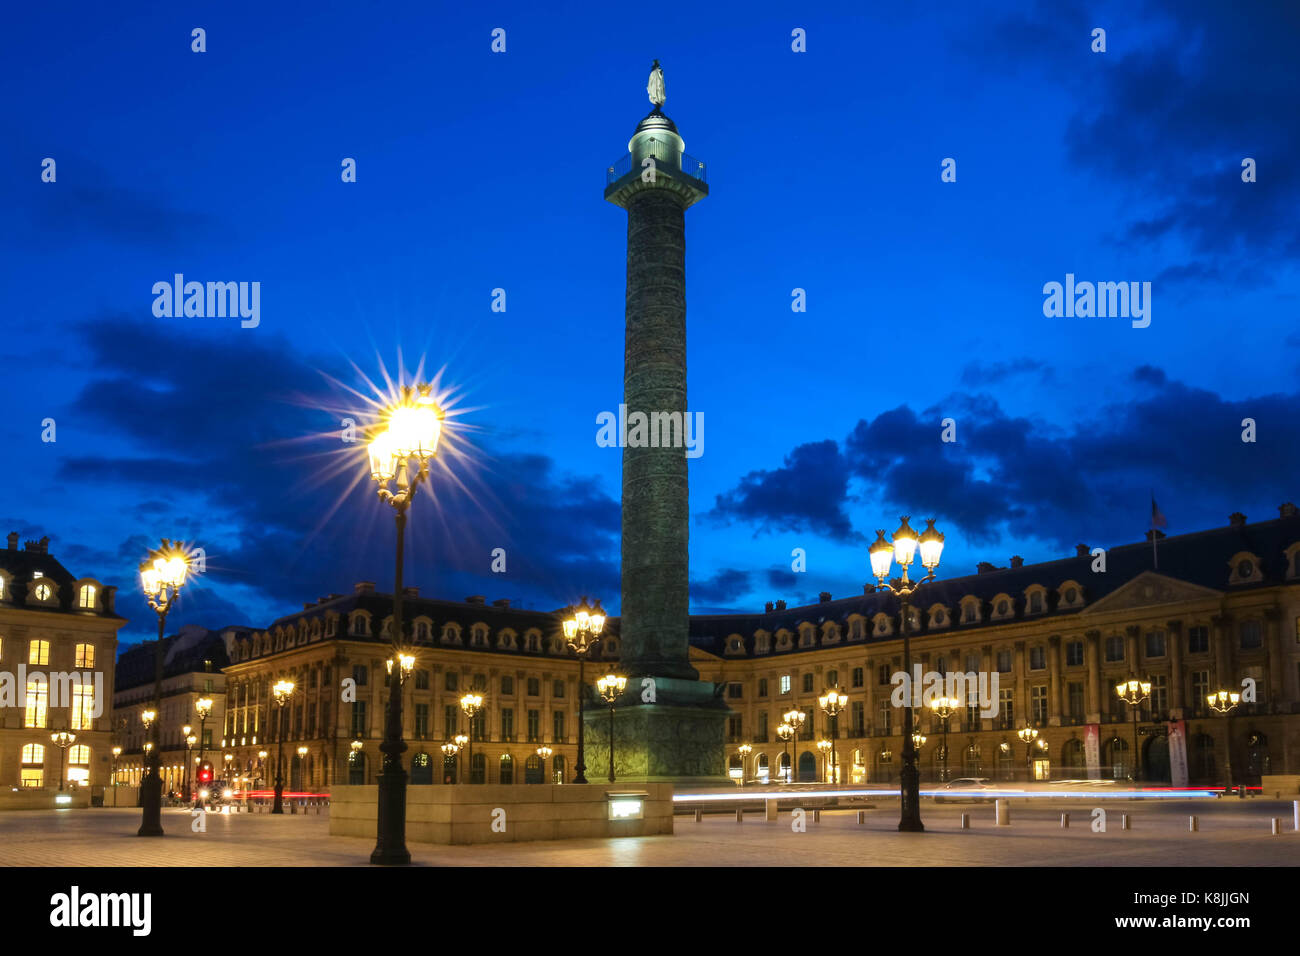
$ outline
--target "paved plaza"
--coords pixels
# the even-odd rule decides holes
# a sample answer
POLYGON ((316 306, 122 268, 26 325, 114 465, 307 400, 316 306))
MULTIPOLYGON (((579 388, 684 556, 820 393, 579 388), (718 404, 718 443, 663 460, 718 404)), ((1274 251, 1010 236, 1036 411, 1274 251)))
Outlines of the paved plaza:
MULTIPOLYGON (((786 811, 773 823, 754 813, 738 824, 732 815, 678 816, 673 836, 459 846, 409 845, 414 864, 434 866, 967 866, 1293 866, 1300 862, 1300 837, 1293 829, 1290 803, 1254 799, 1243 802, 1227 800, 1062 802, 1057 805, 1013 806, 1011 827, 995 827, 992 804, 922 805, 926 834, 899 834, 897 803, 878 802, 860 826, 855 810, 822 811, 820 823, 807 814, 807 832, 794 832, 786 811), (1098 804, 1108 809, 1108 832, 1094 834, 1089 825, 1091 809, 1098 804), (1283 817, 1283 835, 1270 834, 1270 817, 1283 817), (1200 816, 1200 833, 1188 833, 1188 814, 1200 816), (1131 814, 1132 830, 1120 829, 1120 813, 1131 814), (1071 812, 1070 829, 1060 829, 1060 813, 1071 812), (961 812, 970 813, 972 829, 960 829, 961 812)), ((366 866, 374 840, 329 836, 327 810, 318 815, 208 814, 206 832, 192 832, 188 810, 164 810, 165 838, 138 838, 139 809, 15 811, 0 814, 0 866, 366 866)))

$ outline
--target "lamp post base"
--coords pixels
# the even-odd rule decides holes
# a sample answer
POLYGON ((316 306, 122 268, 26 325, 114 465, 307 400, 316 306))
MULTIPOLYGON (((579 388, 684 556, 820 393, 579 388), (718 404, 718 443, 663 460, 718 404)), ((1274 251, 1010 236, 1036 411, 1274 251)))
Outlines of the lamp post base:
POLYGON ((370 863, 374 865, 407 865, 412 861, 405 843, 406 802, 406 788, 407 774, 401 769, 382 771, 378 780, 377 819, 377 844, 370 857, 370 863))

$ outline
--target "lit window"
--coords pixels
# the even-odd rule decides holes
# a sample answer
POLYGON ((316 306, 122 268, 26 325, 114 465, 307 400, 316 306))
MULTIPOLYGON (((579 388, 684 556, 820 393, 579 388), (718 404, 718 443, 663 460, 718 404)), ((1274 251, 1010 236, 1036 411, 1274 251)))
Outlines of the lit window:
POLYGON ((75 666, 78 668, 93 668, 95 660, 95 649, 93 644, 85 643, 76 644, 75 651, 75 666))
POLYGON ((92 585, 87 584, 82 586, 79 591, 79 605, 80 609, 95 610, 96 588, 92 585))
POLYGON ((39 744, 27 744, 22 751, 22 762, 20 784, 23 788, 41 788, 44 784, 43 778, 44 746, 39 744))
POLYGON ((0 576, 0 599, 5 599, 5 580, 3 576, 0 576))
POLYGON ((46 728, 48 697, 48 683, 43 680, 29 680, 27 684, 24 726, 30 728, 46 728))
POLYGON ((780 693, 785 694, 790 692, 791 688, 791 676, 787 674, 780 677, 780 693))
POLYGON ((44 763, 44 746, 40 744, 28 744, 23 747, 22 754, 22 763, 27 764, 35 764, 40 765, 44 763))
POLYGON ((49 641, 37 640, 30 642, 28 665, 46 666, 49 662, 49 641))
POLYGON ((47 583, 42 582, 37 585, 34 592, 37 600, 43 602, 48 601, 52 594, 52 590, 47 583))
POLYGON ((83 683, 72 686, 71 730, 93 730, 94 699, 93 686, 88 683, 83 683))

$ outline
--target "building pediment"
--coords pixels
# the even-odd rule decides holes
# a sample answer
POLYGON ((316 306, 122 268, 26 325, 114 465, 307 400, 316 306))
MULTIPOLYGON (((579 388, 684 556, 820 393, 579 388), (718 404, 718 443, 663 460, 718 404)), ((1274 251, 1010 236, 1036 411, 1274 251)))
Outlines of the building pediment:
POLYGON ((1080 616, 1095 616, 1110 612, 1188 603, 1199 601, 1222 598, 1222 592, 1147 570, 1110 594, 1090 605, 1080 612, 1080 616))

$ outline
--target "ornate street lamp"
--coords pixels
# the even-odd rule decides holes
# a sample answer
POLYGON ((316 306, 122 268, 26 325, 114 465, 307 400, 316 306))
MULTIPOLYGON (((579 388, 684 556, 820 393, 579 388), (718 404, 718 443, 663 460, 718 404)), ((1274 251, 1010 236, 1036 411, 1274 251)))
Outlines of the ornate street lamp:
MULTIPOLYGON (((460 706, 467 719, 467 729, 470 733, 465 737, 468 744, 467 758, 468 774, 472 778, 466 782, 472 783, 473 765, 472 758, 473 718, 481 708, 483 703, 482 695, 471 692, 461 697, 460 706)), ((457 739, 459 742, 460 734, 457 739)))
POLYGON ((308 747, 302 745, 297 748, 297 752, 299 759, 300 777, 299 781, 300 785, 300 792, 306 792, 308 789, 306 763, 306 759, 308 752, 308 747))
MULTIPOLYGON (((918 587, 934 579, 944 544, 944 536, 934 528, 934 519, 927 519, 927 528, 918 536, 909 526, 909 516, 903 516, 892 541, 886 539, 884 530, 879 530, 877 539, 869 548, 871 567, 879 588, 892 592, 899 597, 902 609, 903 669, 911 682, 910 632, 911 598, 918 587), (908 572, 918 549, 926 575, 916 582, 909 581, 908 572), (887 583, 893 561, 897 561, 903 571, 901 577, 887 583)), ((922 832, 924 828, 919 815, 919 773, 916 763, 916 753, 912 739, 913 727, 912 698, 915 688, 910 688, 904 707, 903 742, 903 764, 900 775, 901 816, 899 831, 922 832)))
POLYGON ((51 739, 55 746, 59 748, 61 753, 59 790, 62 792, 64 788, 65 759, 67 750, 76 740, 76 734, 66 731, 61 731, 52 734, 51 739))
POLYGON ((611 783, 615 782, 614 759, 614 718, 616 701, 626 688, 627 678, 610 673, 598 680, 597 685, 600 696, 607 703, 609 710, 609 768, 608 779, 611 783))
POLYGON ((563 633, 565 641, 578 657, 580 665, 578 687, 579 717, 578 728, 578 753, 573 782, 584 784, 588 782, 585 776, 585 678, 584 673, 585 659, 600 641, 606 617, 599 601, 593 607, 589 607, 585 595, 580 605, 569 609, 570 616, 563 621, 563 633))
POLYGON ((792 709, 783 715, 783 721, 792 728, 792 756, 790 768, 791 782, 797 782, 796 766, 798 761, 798 746, 799 732, 808 717, 804 711, 797 709, 792 709))
MULTIPOLYGON (((536 748, 536 753, 541 760, 544 780, 546 777, 546 763, 551 757, 554 751, 548 746, 543 745, 536 748)), ((562 785, 563 780, 559 781, 562 785)))
POLYGON ((789 741, 794 737, 795 733, 794 727, 790 723, 783 722, 776 727, 776 734, 784 741, 784 751, 787 774, 786 779, 787 784, 793 782, 793 762, 790 758, 789 753, 789 741))
POLYGON ((113 792, 113 805, 116 809, 117 792, 118 782, 116 774, 116 763, 122 752, 122 746, 115 745, 111 748, 112 756, 112 763, 111 768, 113 792))
POLYGON ((942 778, 945 782, 948 778, 948 741, 949 719, 953 713, 960 705, 960 699, 942 696, 930 700, 929 705, 933 712, 942 722, 943 735, 942 750, 942 778))
MULTIPOLYGON (((200 719, 199 748, 198 765, 202 765, 205 755, 205 746, 206 742, 204 732, 205 723, 213 707, 213 698, 204 697, 197 700, 195 704, 195 709, 200 719)), ((202 809, 202 802, 196 791, 194 796, 195 800, 193 809, 202 809)))
POLYGON ((1017 735, 1026 745, 1027 775, 1027 780, 1032 780, 1032 752, 1033 742, 1039 737, 1039 731, 1028 725, 1018 731, 1017 735))
POLYGON ((282 679, 273 686, 272 691, 277 707, 277 754, 276 775, 274 783, 274 800, 271 814, 283 814, 283 776, 282 778, 284 727, 284 707, 294 692, 295 686, 294 682, 286 679, 282 679))
POLYGON ((829 776, 828 755, 831 751, 833 745, 829 739, 821 739, 816 742, 815 746, 822 755, 823 759, 823 776, 824 780, 829 776))
POLYGON ((1140 767, 1138 743, 1138 705, 1150 696, 1153 685, 1149 682, 1130 678, 1126 681, 1118 683, 1116 687, 1117 696, 1127 704, 1132 715, 1133 723, 1133 774, 1132 778, 1136 783, 1140 778, 1140 767))
MULTIPOLYGON (((1207 701, 1211 709, 1226 718, 1225 763, 1226 777, 1225 795, 1231 793, 1233 788, 1231 766, 1231 719, 1232 711, 1239 705, 1241 693, 1221 690, 1207 695, 1207 701)), ((1244 799, 1244 784, 1239 790, 1239 797, 1244 799)))
POLYGON ((265 762, 268 756, 268 752, 264 749, 258 751, 258 773, 259 789, 264 786, 265 774, 265 762))
POLYGON ((186 761, 183 785, 182 799, 187 803, 191 797, 190 778, 191 761, 190 755, 194 746, 198 739, 192 732, 192 726, 186 725, 182 729, 185 736, 186 750, 186 761))
MULTIPOLYGON (((429 461, 436 455, 443 415, 432 396, 432 385, 422 384, 415 389, 405 385, 399 404, 386 410, 386 427, 368 443, 371 476, 378 486, 379 498, 394 508, 396 527, 396 553, 392 627, 392 641, 395 654, 405 651, 405 633, 402 619, 404 542, 407 512, 420 483, 428 478, 429 461), (395 482, 395 491, 388 488, 390 482, 395 482)), ((378 780, 377 841, 371 856, 371 864, 404 865, 411 861, 405 841, 407 775, 402 765, 401 754, 407 749, 402 737, 402 704, 401 681, 390 685, 384 740, 380 746, 384 764, 378 780)))
POLYGON ((919 728, 912 733, 912 741, 919 760, 920 752, 928 738, 920 732, 919 728))
POLYGON ((738 746, 738 752, 741 758, 741 766, 740 785, 743 790, 745 778, 746 764, 749 756, 752 752, 752 745, 745 743, 738 746))
MULTIPOLYGON (((828 689, 818 700, 820 707, 830 717, 831 727, 831 732, 830 736, 832 741, 838 741, 838 716, 848 702, 848 697, 835 689, 828 689)), ((831 749, 831 764, 832 770, 831 779, 833 783, 840 783, 837 765, 837 750, 831 749)))
MULTIPOLYGON (((160 549, 151 550, 139 570, 142 590, 150 606, 158 615, 158 636, 155 652, 154 696, 153 709, 155 714, 161 710, 164 657, 163 648, 166 618, 187 580, 189 572, 189 556, 184 548, 163 538, 160 549)), ((147 750, 145 755, 146 773, 141 785, 142 823, 137 833, 141 836, 163 836, 161 821, 162 782, 160 770, 161 753, 160 726, 153 730, 152 742, 156 745, 147 750)))
MULTIPOLYGON (((452 742, 448 742, 441 745, 440 749, 444 756, 444 781, 445 779, 445 762, 447 758, 456 758, 456 766, 458 770, 458 755, 460 748, 458 744, 452 742)), ((358 744, 361 742, 357 741, 353 744, 358 744)))

